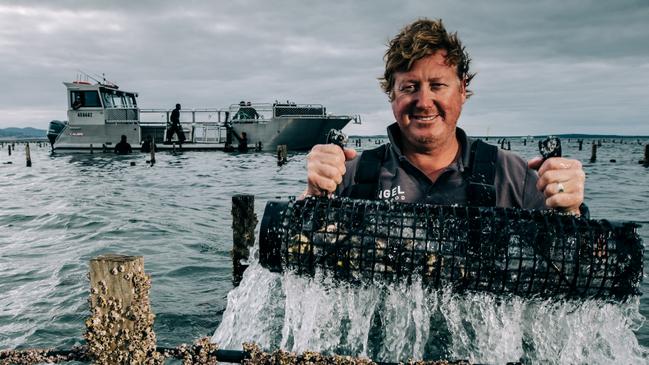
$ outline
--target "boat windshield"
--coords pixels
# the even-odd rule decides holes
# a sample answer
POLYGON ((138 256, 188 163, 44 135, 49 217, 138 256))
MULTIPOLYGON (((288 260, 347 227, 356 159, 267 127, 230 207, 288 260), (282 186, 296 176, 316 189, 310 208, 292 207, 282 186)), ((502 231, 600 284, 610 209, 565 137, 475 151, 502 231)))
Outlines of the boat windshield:
POLYGON ((120 91, 101 88, 101 93, 105 108, 136 108, 137 106, 135 95, 131 93, 127 93, 120 91))
POLYGON ((99 100, 99 95, 96 90, 82 91, 76 90, 71 92, 71 104, 72 108, 77 109, 84 107, 101 107, 100 98, 99 100))

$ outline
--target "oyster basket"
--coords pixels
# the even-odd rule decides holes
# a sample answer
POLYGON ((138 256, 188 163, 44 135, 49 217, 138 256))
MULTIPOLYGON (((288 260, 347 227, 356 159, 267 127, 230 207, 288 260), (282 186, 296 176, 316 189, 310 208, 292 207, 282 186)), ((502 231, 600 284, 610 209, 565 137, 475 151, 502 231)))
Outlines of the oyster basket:
POLYGON ((642 278, 643 243, 637 233, 637 224, 630 222, 613 223, 606 220, 590 220, 549 211, 536 211, 511 208, 444 206, 332 198, 313 197, 298 201, 272 201, 267 203, 260 229, 260 263, 272 271, 291 270, 301 275, 314 275, 317 267, 337 279, 354 283, 408 281, 419 278, 424 285, 436 288, 450 285, 457 290, 487 291, 497 294, 509 293, 522 296, 624 298, 630 295, 639 295, 639 285, 642 278))

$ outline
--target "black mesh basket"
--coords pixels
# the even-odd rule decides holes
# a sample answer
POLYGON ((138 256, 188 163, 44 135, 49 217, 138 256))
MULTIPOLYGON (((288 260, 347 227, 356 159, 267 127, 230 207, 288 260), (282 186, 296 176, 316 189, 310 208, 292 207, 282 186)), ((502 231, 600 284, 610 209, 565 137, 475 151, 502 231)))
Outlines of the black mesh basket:
POLYGON ((642 272, 643 244, 636 231, 638 226, 634 223, 614 223, 604 220, 590 220, 548 211, 534 211, 511 208, 489 208, 440 206, 346 199, 309 198, 299 201, 269 202, 266 207, 260 231, 260 262, 272 271, 293 270, 299 274, 313 275, 318 266, 338 279, 353 282, 410 280, 419 276, 423 283, 436 288, 451 285, 457 290, 487 291, 498 294, 509 293, 523 296, 608 297, 623 298, 630 295, 638 295, 642 272))

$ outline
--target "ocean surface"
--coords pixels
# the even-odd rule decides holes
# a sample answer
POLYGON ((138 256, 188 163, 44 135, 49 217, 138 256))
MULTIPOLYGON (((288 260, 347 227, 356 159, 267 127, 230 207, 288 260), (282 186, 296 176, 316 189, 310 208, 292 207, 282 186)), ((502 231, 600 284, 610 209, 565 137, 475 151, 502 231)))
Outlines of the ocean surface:
MULTIPOLYGON (((155 328, 159 346, 176 346, 206 336, 233 345, 243 340, 295 350, 316 349, 377 356, 381 359, 435 353, 482 362, 529 361, 604 363, 613 358, 620 363, 646 363, 649 356, 649 326, 643 320, 649 313, 649 282, 642 283, 643 296, 622 304, 593 302, 581 304, 527 303, 513 297, 505 303, 485 294, 460 299, 448 293, 425 294, 416 288, 392 288, 384 298, 371 289, 345 288, 329 291, 311 281, 289 275, 272 274, 253 263, 240 286, 233 291, 230 251, 232 239, 231 196, 239 193, 255 194, 255 210, 260 220, 266 201, 298 195, 305 187, 305 153, 290 153, 288 164, 278 168, 275 153, 232 154, 216 152, 157 153, 157 164, 148 166, 146 153, 120 157, 109 154, 50 154, 49 146, 31 145, 32 167, 25 167, 24 146, 19 144, 10 157, 5 144, 0 150, 0 349, 53 347, 66 348, 83 343, 84 320, 88 315, 88 263, 91 258, 106 253, 144 256, 146 272, 152 276, 151 305, 156 315, 155 328), (372 348, 361 328, 368 315, 354 298, 383 303, 391 311, 386 323, 396 332, 384 336, 383 348, 372 348), (437 334, 416 324, 436 312, 448 327, 440 350, 429 348, 437 334), (332 321, 347 320, 344 342, 332 321), (404 344, 392 339, 413 337, 413 341, 404 344), (400 325, 410 326, 410 333, 399 332, 400 325), (468 330, 464 322, 477 323, 468 330)), ((589 163, 591 148, 589 139, 578 152, 576 140, 563 141, 564 156, 580 159, 587 174, 586 199, 592 218, 639 222, 639 235, 649 243, 649 169, 638 164, 649 141, 630 138, 623 142, 606 140, 598 150, 596 163, 589 163)), ((518 139, 511 139, 511 149, 527 159, 537 154, 536 142, 524 144, 518 139)), ((363 139, 363 148, 374 148, 375 139, 363 139)))

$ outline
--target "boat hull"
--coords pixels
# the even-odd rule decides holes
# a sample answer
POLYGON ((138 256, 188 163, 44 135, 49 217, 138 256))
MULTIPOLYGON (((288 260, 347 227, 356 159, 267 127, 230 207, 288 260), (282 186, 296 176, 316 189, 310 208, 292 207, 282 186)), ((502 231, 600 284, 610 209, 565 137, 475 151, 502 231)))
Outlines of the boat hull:
MULTIPOLYGON (((308 150, 316 144, 325 143, 328 132, 332 129, 341 129, 349 123, 352 118, 345 116, 331 116, 318 118, 306 117, 284 117, 247 122, 234 122, 231 128, 240 136, 244 131, 247 135, 249 149, 254 149, 260 141, 263 151, 275 151, 278 145, 287 145, 288 150, 301 151, 308 150)), ((153 128, 149 126, 142 126, 136 122, 130 123, 95 125, 66 125, 55 140, 54 150, 82 151, 92 149, 99 150, 103 148, 112 149, 116 143, 120 141, 121 135, 127 135, 127 141, 135 148, 139 147, 143 138, 147 135, 152 135, 158 145, 158 150, 173 149, 173 145, 163 144, 164 126, 153 128)), ((225 150, 225 142, 207 143, 194 141, 190 138, 182 145, 184 150, 225 150)), ((184 124, 187 136, 192 136, 191 127, 184 124)), ((239 143, 233 137, 233 147, 239 143)))
POLYGON ((139 123, 134 122, 130 123, 109 124, 95 125, 75 125, 67 124, 56 138, 53 146, 55 150, 60 149, 87 150, 91 148, 100 149, 104 146, 111 148, 120 141, 122 135, 127 136, 127 141, 134 146, 139 146, 141 139, 141 133, 139 123))
MULTIPOLYGON (((289 150, 301 151, 310 149, 317 144, 325 143, 328 132, 332 129, 342 129, 350 122, 351 118, 346 116, 332 116, 328 117, 313 118, 305 117, 289 117, 275 118, 268 121, 244 122, 233 123, 233 129, 240 137, 242 132, 246 132, 249 147, 254 147, 258 142, 262 142, 262 150, 267 151, 275 151, 278 145, 286 145, 289 150)), ((236 144, 236 140, 232 142, 236 144)))

